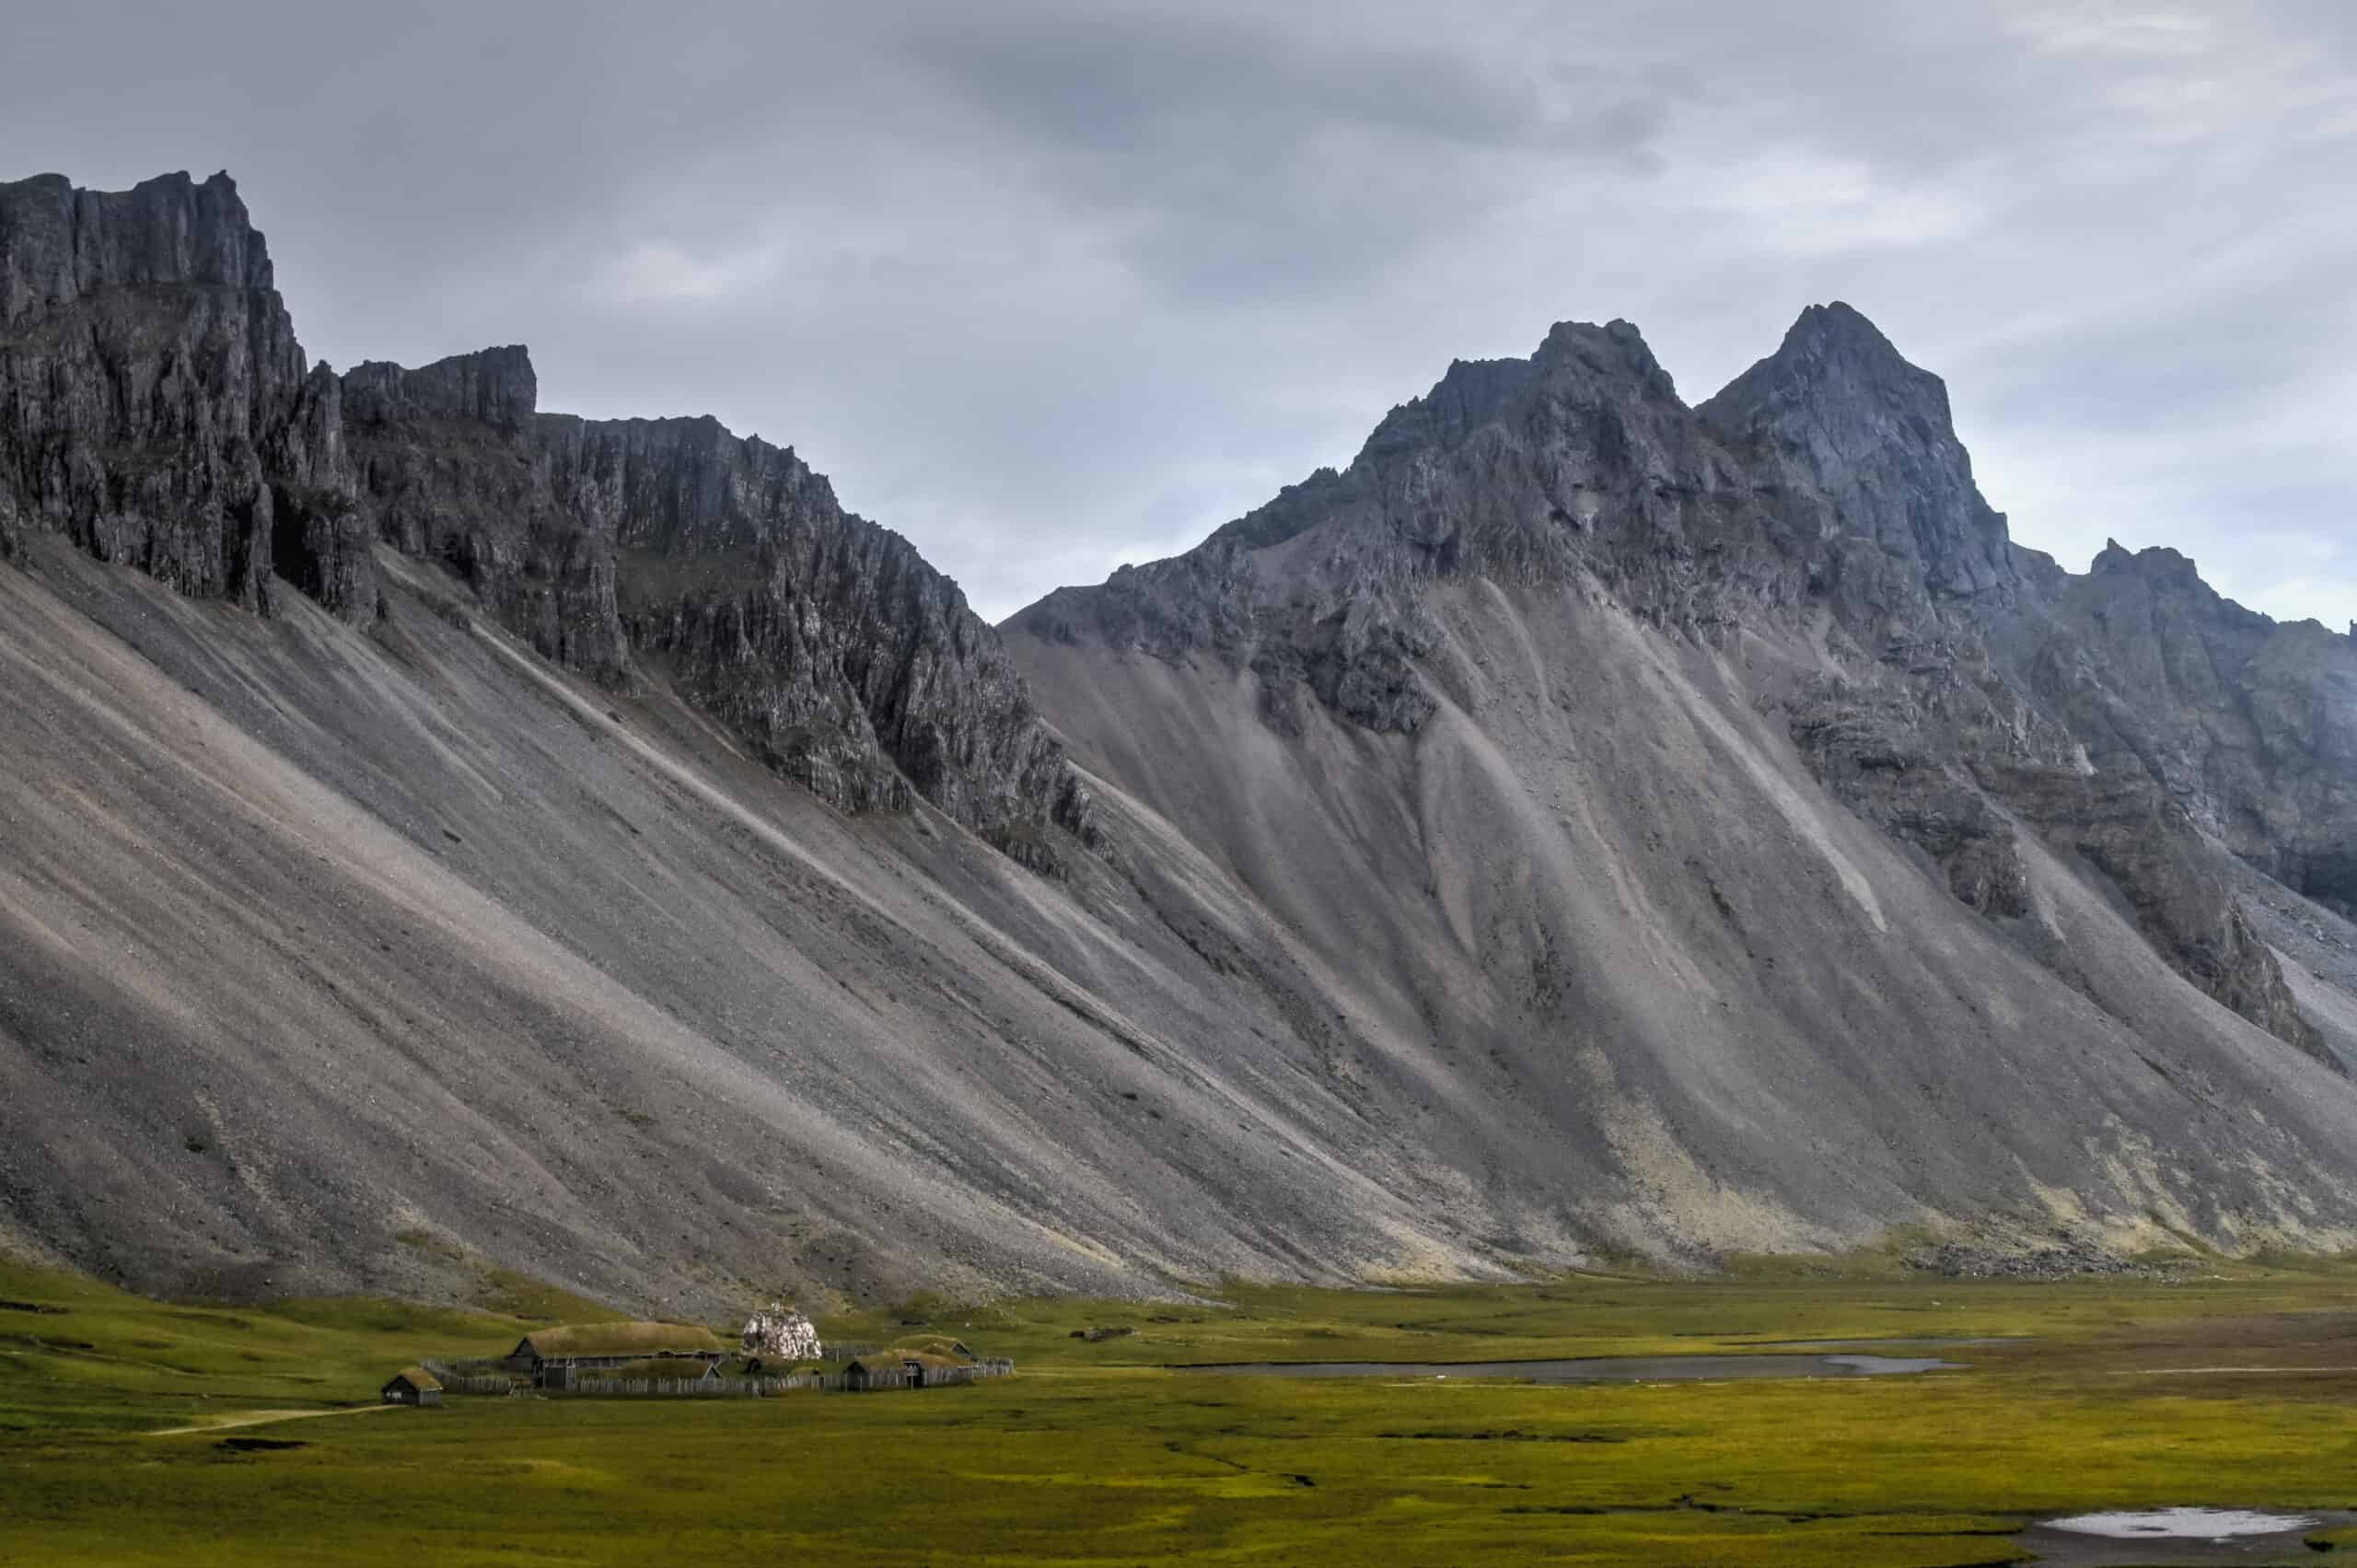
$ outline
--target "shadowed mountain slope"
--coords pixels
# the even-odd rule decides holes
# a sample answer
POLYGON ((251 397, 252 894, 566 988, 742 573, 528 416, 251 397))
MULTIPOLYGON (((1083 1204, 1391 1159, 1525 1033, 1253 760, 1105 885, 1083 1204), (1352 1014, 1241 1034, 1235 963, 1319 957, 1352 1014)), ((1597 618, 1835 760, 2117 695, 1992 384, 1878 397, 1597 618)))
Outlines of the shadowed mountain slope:
POLYGON ((1052 596, 995 633, 899 537, 848 515, 795 454, 696 419, 592 422, 543 412, 521 348, 426 366, 304 369, 261 247, 225 177, 96 195, 45 176, 0 196, 0 1238, 146 1285, 245 1294, 364 1286, 428 1294, 496 1263, 634 1303, 714 1304, 756 1288, 1149 1291, 1226 1273, 1335 1280, 1484 1274, 1575 1262, 1601 1245, 1676 1260, 1852 1246, 1919 1224, 1978 1250, 2357 1241, 2357 979, 2349 904, 2350 643, 2247 615, 2154 552, 2074 576, 2008 542, 1948 424, 1945 391, 1843 307, 1810 310, 1774 357, 1689 410, 1631 327, 1558 326, 1532 359, 1464 365, 1386 420, 1347 472, 1320 472, 1184 556, 1052 596))

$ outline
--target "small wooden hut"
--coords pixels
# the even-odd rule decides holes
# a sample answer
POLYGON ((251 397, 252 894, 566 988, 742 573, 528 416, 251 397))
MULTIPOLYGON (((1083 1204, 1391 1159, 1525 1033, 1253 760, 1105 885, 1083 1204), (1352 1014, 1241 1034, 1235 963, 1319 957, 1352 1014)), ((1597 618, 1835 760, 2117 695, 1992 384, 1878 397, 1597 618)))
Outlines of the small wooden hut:
POLYGON ((384 1403, 424 1407, 437 1407, 443 1402, 443 1388, 438 1379, 423 1367, 412 1365, 395 1374, 380 1391, 384 1403))
MULTIPOLYGON (((941 1374, 963 1364, 929 1351, 896 1348, 850 1361, 844 1368, 845 1387, 855 1391, 877 1388, 880 1374, 898 1373, 906 1380, 900 1386, 919 1388, 942 1381, 941 1374)), ((895 1386, 887 1378, 885 1387, 895 1386)))

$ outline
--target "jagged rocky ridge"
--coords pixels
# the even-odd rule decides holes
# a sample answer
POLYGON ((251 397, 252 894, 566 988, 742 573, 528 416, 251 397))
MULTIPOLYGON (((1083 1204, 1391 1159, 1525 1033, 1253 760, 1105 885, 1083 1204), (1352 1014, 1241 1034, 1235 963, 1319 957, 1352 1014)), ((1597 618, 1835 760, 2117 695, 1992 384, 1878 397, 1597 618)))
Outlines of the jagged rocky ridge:
POLYGON ((0 1239, 142 1284, 228 1295, 363 1288, 435 1295, 494 1264, 668 1311, 762 1293, 1155 1289, 1230 1274, 1338 1280, 1492 1276, 1579 1263, 1598 1244, 1670 1261, 1855 1246, 1920 1225, 1947 1258, 2357 1243, 2356 926, 2349 924, 2349 640, 2225 607, 2167 552, 2108 552, 2083 577, 2008 543, 1947 424, 1945 393, 1848 310, 1811 310, 1763 366, 1689 410, 1631 327, 1558 327, 1531 360, 1463 366, 1383 424, 1356 464, 1295 487, 1187 556, 1054 596, 993 636, 899 539, 848 517, 793 455, 698 421, 585 422, 540 412, 528 356, 501 348, 417 369, 306 370, 232 189, 177 180, 97 198, 47 180, 0 189, 0 1239))
MULTIPOLYGON (((2345 910, 2357 809, 2357 656, 2351 640, 2313 625, 2281 626, 2218 598, 2173 552, 2108 552, 2082 577, 2016 544, 1977 489, 1939 378, 1910 365, 1858 312, 1838 303, 1805 310, 1776 353, 1689 411, 1629 323, 1558 325, 1530 359, 1457 364, 1430 393, 1392 412, 1344 473, 1322 470, 1180 558, 1120 571, 1099 588, 1058 590, 1011 622, 1044 643, 1136 648, 1170 660, 1204 649, 1250 667, 1271 726, 1297 734, 1299 703, 1313 698, 1370 730, 1414 734, 1437 701, 1417 663, 1440 639, 1418 586, 1448 578, 1579 586, 1652 623, 1724 649, 1761 626, 1820 636, 1828 668, 1795 690, 1773 693, 1803 757, 1837 797, 1927 856, 1957 898, 1993 921, 2036 924, 2016 835, 2034 830, 2107 877, 2163 956, 2205 993, 2305 1051, 2321 1047, 2209 847, 2212 837, 2301 891, 2345 910)), ((2067 974, 2071 960, 2049 929, 2021 938, 2067 974)))
POLYGON ((525 349, 507 346, 412 369, 366 363, 343 377, 346 422, 359 503, 387 543, 446 565, 543 655, 610 684, 626 684, 639 667, 656 668, 688 699, 750 743, 770 765, 845 810, 905 809, 913 791, 1039 870, 1058 866, 1057 831, 1096 844, 1086 794, 1035 718, 1027 691, 960 592, 899 536, 842 511, 828 482, 789 450, 732 434, 710 417, 599 422, 537 412, 537 379, 525 349))
POLYGON ((844 810, 903 809, 918 795, 1039 870, 1061 865, 1059 841, 1095 845, 1087 796, 1036 720, 1025 690, 958 588, 898 536, 842 511, 828 483, 793 454, 702 419, 592 421, 538 412, 536 375, 522 347, 493 349, 414 370, 372 362, 339 377, 306 366, 260 235, 226 174, 199 184, 174 175, 119 194, 77 191, 54 175, 0 188, 0 550, 33 526, 64 533, 100 559, 135 564, 181 590, 267 609, 275 582, 290 583, 341 617, 366 623, 380 606, 372 539, 450 567, 493 616, 548 657, 616 686, 650 664, 782 772, 844 810))
MULTIPOLYGON (((265 246, 226 174, 197 184, 183 174, 151 180, 126 193, 81 191, 53 174, 0 187, 0 553, 18 550, 29 529, 60 531, 102 560, 130 563, 186 592, 227 598, 250 609, 265 605, 278 562, 354 561, 356 546, 342 496, 338 385, 330 373, 309 370, 278 293, 265 246)), ((374 579, 354 563, 346 579, 317 582, 343 610, 363 615, 374 610, 374 579)))

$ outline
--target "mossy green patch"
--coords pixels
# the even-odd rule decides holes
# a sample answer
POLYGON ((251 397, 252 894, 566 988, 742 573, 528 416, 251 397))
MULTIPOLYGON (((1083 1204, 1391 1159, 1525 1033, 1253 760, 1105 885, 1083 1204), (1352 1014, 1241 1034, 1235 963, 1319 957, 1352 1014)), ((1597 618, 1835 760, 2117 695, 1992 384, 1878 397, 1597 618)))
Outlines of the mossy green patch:
POLYGON ((2349 1506, 2357 1441, 2357 1277, 2336 1266, 2204 1267, 2200 1278, 2014 1284, 1906 1278, 1677 1280, 1581 1277, 1524 1286, 1341 1292, 1226 1285, 1183 1304, 1027 1301, 875 1315, 828 1320, 830 1334, 900 1345, 935 1334, 1019 1361, 1016 1379, 940 1390, 667 1402, 451 1397, 440 1411, 363 1410, 389 1372, 421 1356, 498 1353, 515 1342, 520 1318, 355 1301, 234 1309, 148 1302, 68 1277, 0 1269, 0 1297, 44 1311, 1 1312, 0 1562, 905 1563, 1314 1563, 1855 1564, 1925 1568, 2007 1561, 2023 1521, 2054 1513, 2191 1502, 2288 1508, 2349 1506), (1564 1387, 1255 1378, 1169 1369, 1189 1363, 1283 1359, 1455 1360, 1730 1350, 1782 1340, 2036 1337, 1949 1351, 1968 1368, 1913 1377, 1564 1387), (258 1410, 328 1416, 239 1429, 302 1444, 268 1448, 156 1430, 240 1419, 258 1410), (1111 1322, 1138 1331, 1091 1343, 1071 1330, 1111 1322))

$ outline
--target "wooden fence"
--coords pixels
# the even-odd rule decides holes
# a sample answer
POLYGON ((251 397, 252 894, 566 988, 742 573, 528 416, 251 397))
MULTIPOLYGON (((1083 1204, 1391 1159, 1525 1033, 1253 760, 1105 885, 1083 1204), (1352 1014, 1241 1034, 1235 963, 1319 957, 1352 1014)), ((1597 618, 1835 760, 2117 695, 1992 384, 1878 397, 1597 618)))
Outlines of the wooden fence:
POLYGON ((512 1376, 515 1371, 515 1364, 505 1356, 447 1359, 427 1359, 420 1364, 447 1386, 452 1378, 512 1376))
POLYGON ((524 1381, 509 1375, 469 1375, 451 1372, 428 1365, 426 1368, 441 1384, 446 1393, 467 1395, 503 1395, 519 1391, 527 1388, 524 1381))
MULTIPOLYGON (((447 1382, 449 1377, 491 1376, 513 1374, 517 1370, 516 1363, 507 1356, 491 1357, 441 1358, 425 1360, 420 1364, 447 1382)), ((829 1342, 824 1344, 822 1353, 813 1360, 838 1363, 872 1356, 881 1353, 885 1347, 878 1344, 856 1342, 829 1342)))
POLYGON ((761 1398, 800 1391, 874 1391, 966 1385, 1012 1376, 1016 1365, 1010 1358, 993 1358, 964 1365, 925 1368, 921 1376, 899 1365, 880 1366, 859 1375, 846 1372, 793 1374, 771 1377, 725 1377, 691 1379, 575 1377, 570 1388, 549 1388, 541 1392, 557 1397, 654 1398, 761 1398))
POLYGON ((880 1353, 884 1347, 877 1343, 822 1341, 823 1353, 817 1359, 830 1362, 846 1362, 880 1353))
POLYGON ((895 1363, 855 1375, 847 1371, 802 1373, 763 1377, 654 1378, 602 1378, 576 1374, 569 1388, 531 1388, 526 1380, 507 1369, 505 1360, 426 1361, 421 1364, 441 1382, 446 1392, 454 1395, 501 1395, 530 1393, 547 1397, 661 1398, 770 1397, 797 1391, 880 1391, 923 1387, 960 1386, 1013 1376, 1016 1364, 1009 1358, 984 1358, 969 1365, 924 1368, 922 1377, 895 1363), (495 1374, 474 1370, 484 1365, 503 1368, 495 1374))

